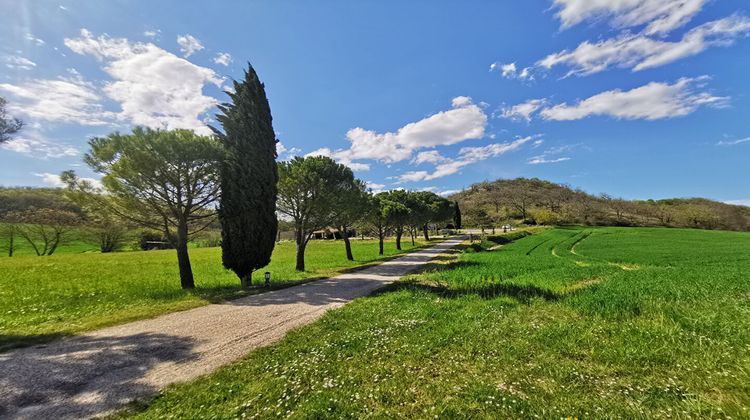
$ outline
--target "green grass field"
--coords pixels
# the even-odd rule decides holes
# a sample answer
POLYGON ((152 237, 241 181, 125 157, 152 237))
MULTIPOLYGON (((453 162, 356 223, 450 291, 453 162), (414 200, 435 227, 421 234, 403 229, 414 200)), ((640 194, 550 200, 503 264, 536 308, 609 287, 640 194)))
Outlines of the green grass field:
MULTIPOLYGON (((0 259, 0 351, 11 347, 42 342, 64 335, 194 307, 226 299, 244 296, 249 293, 240 289, 238 277, 221 266, 220 248, 197 248, 190 251, 197 288, 194 292, 180 290, 178 269, 175 250, 125 252, 108 254, 63 252, 47 257, 23 255, 0 259)), ((324 277, 355 267, 378 262, 378 241, 352 240, 355 262, 346 261, 342 241, 312 241, 306 252, 307 271, 303 273, 294 271, 294 243, 286 242, 277 245, 270 265, 262 270, 272 272, 272 287, 281 287, 308 279, 324 277)), ((398 254, 392 240, 386 243, 386 257, 398 254)), ((403 253, 412 249, 410 241, 403 241, 403 253)), ((254 280, 260 283, 262 276, 260 272, 254 280)), ((417 242, 417 247, 422 246, 424 242, 417 242)))
POLYGON ((254 352, 241 361, 190 384, 174 386, 149 403, 126 414, 146 418, 266 418, 284 416, 299 418, 384 418, 403 417, 432 418, 749 418, 750 410, 750 233, 634 228, 569 228, 544 231, 492 251, 458 254, 457 261, 438 261, 432 270, 399 283, 376 295, 358 300, 293 333, 278 344, 254 352))

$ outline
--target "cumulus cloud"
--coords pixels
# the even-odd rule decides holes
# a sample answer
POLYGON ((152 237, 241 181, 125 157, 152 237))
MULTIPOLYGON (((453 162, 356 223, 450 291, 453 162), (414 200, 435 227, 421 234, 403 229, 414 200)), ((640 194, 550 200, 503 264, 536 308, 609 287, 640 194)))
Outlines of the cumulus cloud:
POLYGON ((535 138, 531 136, 517 139, 511 142, 490 144, 486 146, 476 147, 465 147, 460 149, 458 156, 455 160, 448 160, 435 166, 434 172, 422 171, 412 171, 404 173, 398 177, 398 183, 426 181, 437 179, 457 173, 463 168, 472 164, 516 150, 525 144, 533 140, 535 138))
POLYGON ((709 0, 563 0, 554 0, 554 7, 558 10, 557 15, 564 29, 588 20, 607 18, 612 26, 618 28, 625 28, 645 26, 643 32, 648 35, 665 34, 688 23, 704 6, 709 0))
POLYGON ((366 184, 366 188, 372 191, 372 193, 376 194, 384 191, 386 186, 383 184, 367 181, 366 184))
POLYGON ((199 51, 204 49, 204 47, 199 40, 191 35, 187 34, 188 35, 181 35, 177 36, 177 42, 180 46, 180 49, 184 57, 186 58, 199 51))
POLYGON ((227 66, 232 62, 232 58, 231 54, 227 53, 218 53, 215 58, 214 56, 213 62, 220 65, 227 66))
POLYGON ((198 66, 150 43, 131 42, 123 38, 111 38, 105 35, 94 37, 89 31, 82 29, 80 38, 65 38, 65 45, 77 54, 93 56, 103 63, 103 70, 112 77, 113 81, 106 83, 103 89, 108 97, 120 103, 122 109, 118 117, 129 121, 137 125, 168 129, 183 128, 192 129, 201 134, 211 134, 209 130, 199 117, 217 103, 216 99, 203 94, 203 86, 210 83, 221 87, 222 81, 213 70, 198 66))
POLYGON ((36 63, 29 59, 24 57, 18 56, 7 56, 4 60, 7 67, 11 69, 30 70, 36 67, 36 63))
POLYGON ((409 159, 416 150, 454 144, 473 139, 478 139, 484 136, 487 118, 482 108, 473 102, 470 97, 460 96, 452 99, 452 108, 432 115, 419 121, 410 123, 393 132, 379 133, 359 127, 351 129, 345 134, 351 146, 347 149, 339 149, 334 151, 328 148, 322 148, 308 154, 328 156, 357 170, 368 170, 370 165, 356 161, 361 160, 372 160, 388 163, 393 163, 409 159))
POLYGON ((295 147, 289 148, 285 147, 285 146, 282 142, 278 141, 276 144, 276 149, 277 155, 280 160, 288 160, 298 155, 301 151, 301 149, 295 147))
POLYGON ((701 92, 696 89, 705 78, 683 78, 672 84, 654 82, 628 91, 616 90, 606 91, 574 104, 565 103, 546 108, 540 111, 541 117, 548 120, 566 121, 571 120, 577 120, 596 115, 610 116, 619 119, 636 119, 655 120, 682 116, 690 114, 702 106, 722 107, 727 105, 729 97, 716 97, 706 91, 701 92))
POLYGON ((105 125, 114 118, 114 113, 104 111, 100 103, 101 98, 93 85, 85 81, 79 76, 66 78, 62 77, 56 80, 36 79, 31 79, 16 85, 6 83, 0 84, 0 91, 5 92, 13 99, 9 106, 9 111, 28 116, 29 120, 74 123, 86 125, 105 125))
POLYGON ((546 99, 531 99, 523 103, 508 107, 502 107, 500 115, 501 117, 514 120, 521 120, 530 121, 533 114, 546 104, 546 99))
POLYGON ((417 165, 425 163, 430 163, 435 164, 444 162, 449 160, 443 156, 436 150, 427 151, 418 153, 412 161, 411 163, 417 165))
POLYGON ((623 34, 618 37, 593 43, 585 41, 572 51, 567 50, 550 55, 539 61, 537 65, 547 69, 561 65, 571 67, 567 75, 587 75, 603 71, 612 67, 628 68, 637 71, 664 65, 686 57, 698 54, 710 47, 731 45, 737 37, 746 36, 750 31, 750 19, 744 16, 734 15, 729 17, 705 23, 688 31, 679 41, 667 41, 651 38, 643 34, 623 34))
MULTIPOLYGON (((603 92, 572 104, 564 103, 558 105, 533 108, 529 106, 528 118, 535 114, 546 120, 565 121, 578 120, 591 116, 608 116, 619 119, 635 119, 654 120, 684 116, 690 114, 702 106, 723 107, 727 106, 730 98, 715 96, 704 90, 704 82, 708 78, 704 76, 696 78, 682 78, 673 84, 655 82, 627 91, 617 89, 603 92)), ((506 108, 508 116, 513 116, 512 111, 514 107, 506 108)), ((523 107, 526 103, 515 106, 523 107)))

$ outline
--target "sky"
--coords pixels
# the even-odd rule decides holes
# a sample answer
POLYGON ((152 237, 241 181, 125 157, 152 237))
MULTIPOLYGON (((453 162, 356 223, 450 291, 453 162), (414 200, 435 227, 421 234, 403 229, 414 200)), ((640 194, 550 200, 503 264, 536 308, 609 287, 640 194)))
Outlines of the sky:
POLYGON ((744 0, 650 0, 408 1, 134 1, 0 0, 0 95, 9 101, 9 111, 26 122, 24 130, 0 148, 0 186, 57 186, 61 171, 72 169, 85 178, 98 178, 82 161, 90 138, 140 125, 163 129, 188 128, 207 135, 207 124, 215 124, 216 104, 229 100, 225 92, 251 63, 265 84, 279 141, 279 159, 323 154, 349 166, 375 191, 399 188, 449 194, 477 182, 502 178, 535 177, 628 199, 703 197, 750 206, 750 38, 750 5, 744 0))

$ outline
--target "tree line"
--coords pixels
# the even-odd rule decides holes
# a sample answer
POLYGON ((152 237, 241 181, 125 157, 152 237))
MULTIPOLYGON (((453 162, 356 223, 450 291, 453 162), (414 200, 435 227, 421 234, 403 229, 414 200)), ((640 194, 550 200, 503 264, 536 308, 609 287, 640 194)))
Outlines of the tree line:
POLYGON ((656 200, 626 200, 605 194, 593 195, 572 187, 538 179, 519 178, 477 183, 450 198, 459 202, 464 211, 465 224, 473 227, 486 228, 512 223, 555 225, 573 224, 615 226, 655 226, 750 231, 750 207, 731 205, 701 198, 679 198, 656 200))
MULTIPOLYGON (((214 135, 204 136, 185 129, 165 130, 137 127, 127 134, 117 132, 91 139, 83 161, 101 177, 101 185, 80 177, 73 171, 62 172, 59 179, 66 185, 64 199, 54 193, 34 198, 18 189, 15 194, 26 204, 24 209, 8 209, 0 215, 12 231, 11 241, 17 233, 28 241, 39 255, 53 255, 67 229, 83 221, 96 229, 102 252, 115 251, 127 228, 140 227, 159 231, 176 251, 182 289, 195 288, 188 243, 195 235, 218 224, 221 230, 222 264, 235 272, 244 287, 252 285, 252 273, 269 264, 276 241, 280 218, 293 227, 296 246, 296 270, 305 270, 305 250, 315 231, 333 226, 341 232, 347 259, 354 260, 348 233, 354 226, 368 226, 379 238, 381 256, 385 237, 391 233, 396 236, 396 247, 400 250, 403 235, 410 234, 413 242, 418 231, 428 240, 430 227, 451 219, 455 213, 454 204, 431 192, 393 191, 373 195, 348 167, 324 156, 299 157, 277 163, 276 138, 264 86, 250 65, 242 81, 234 81, 234 92, 227 92, 230 101, 219 106, 218 127, 211 127, 214 135), (61 211, 62 200, 67 208, 61 211)), ((9 121, 9 128, 20 129, 22 124, 9 121)), ((9 256, 15 246, 10 242, 9 256)))

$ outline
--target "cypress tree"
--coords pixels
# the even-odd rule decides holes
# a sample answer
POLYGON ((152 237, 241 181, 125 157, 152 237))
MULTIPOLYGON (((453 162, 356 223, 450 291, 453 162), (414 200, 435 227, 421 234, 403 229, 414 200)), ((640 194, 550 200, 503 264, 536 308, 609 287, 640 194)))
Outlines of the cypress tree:
POLYGON ((454 225, 456 229, 462 229, 461 211, 459 207, 459 205, 457 201, 455 201, 454 204, 455 209, 454 218, 454 225))
POLYGON ((218 214, 222 230, 222 261, 225 268, 233 270, 241 280, 243 287, 251 285, 253 271, 268 265, 275 243, 278 226, 276 206, 278 174, 276 163, 276 139, 270 109, 264 88, 252 66, 249 63, 242 82, 234 81, 234 93, 227 92, 232 102, 223 104, 218 107, 222 114, 216 116, 223 128, 223 132, 214 129, 226 148, 228 156, 221 169, 221 200, 218 214))

